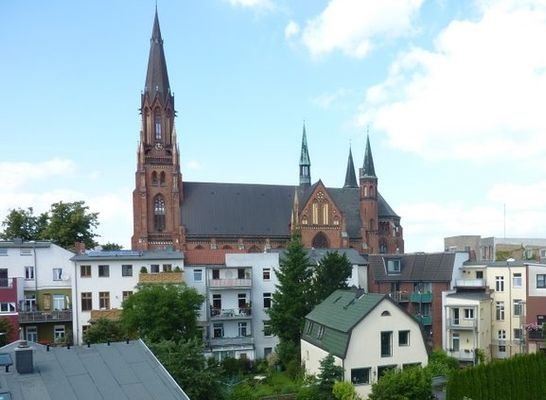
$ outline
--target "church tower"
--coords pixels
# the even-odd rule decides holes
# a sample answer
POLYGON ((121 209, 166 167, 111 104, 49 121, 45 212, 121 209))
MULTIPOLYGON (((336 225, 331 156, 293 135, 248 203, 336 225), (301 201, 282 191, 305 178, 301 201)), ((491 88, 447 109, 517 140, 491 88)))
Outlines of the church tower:
POLYGON ((176 140, 174 98, 170 87, 157 10, 156 10, 153 26, 145 85, 141 97, 141 128, 137 156, 137 169, 135 177, 135 189, 133 193, 134 228, 131 247, 136 250, 149 250, 167 248, 181 249, 184 242, 184 236, 181 224, 181 207, 183 197, 178 145, 176 140))
POLYGON ((307 141, 305 123, 303 129, 300 160, 299 165, 299 182, 300 186, 310 186, 311 182, 311 173, 310 169, 311 165, 308 149, 307 141))
POLYGON ((378 218, 378 190, 377 192, 378 180, 375 171, 373 159, 368 135, 366 145, 363 166, 360 170, 360 208, 361 230, 363 250, 370 254, 378 252, 378 238, 377 234, 378 218))

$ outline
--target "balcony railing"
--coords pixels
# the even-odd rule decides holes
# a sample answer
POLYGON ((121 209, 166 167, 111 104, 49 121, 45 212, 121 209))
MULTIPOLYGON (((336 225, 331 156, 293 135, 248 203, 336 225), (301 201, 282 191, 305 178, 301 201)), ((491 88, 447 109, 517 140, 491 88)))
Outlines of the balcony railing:
POLYGON ((160 272, 156 273, 139 273, 139 283, 176 283, 176 284, 184 282, 183 276, 183 272, 160 272))
POLYGON ((428 315, 415 315, 414 317, 423 325, 432 325, 432 316, 428 315))
POLYGON ((527 330, 528 339, 537 340, 544 340, 544 334, 543 330, 539 330, 533 331, 535 330, 529 330, 528 332, 527 330))
POLYGON ((474 361, 475 359, 474 351, 470 349, 464 349, 466 350, 453 351, 449 351, 448 349, 448 355, 457 359, 460 361, 474 361))
POLYGON ((72 321, 72 310, 56 310, 52 311, 37 311, 23 312, 19 312, 19 323, 33 323, 59 321, 72 321))
POLYGON ((209 288, 240 288, 251 287, 252 283, 252 279, 209 279, 209 288))
POLYGON ((246 336, 242 337, 227 337, 211 338, 207 341, 210 347, 233 347, 250 346, 254 346, 254 338, 250 336, 246 336))
POLYGON ((483 279, 464 279, 462 280, 456 280, 455 282, 455 286, 461 288, 484 288, 485 286, 485 280, 483 279))
POLYGON ((409 293, 405 291, 394 291, 396 292, 391 292, 389 295, 394 301, 399 303, 404 302, 408 302, 409 300, 409 293))
POLYGON ((428 293, 412 292, 410 296, 410 300, 411 302, 422 303, 431 303, 433 298, 432 293, 428 293))
POLYGON ((210 313, 211 319, 215 320, 236 319, 246 319, 251 318, 251 308, 245 308, 225 309, 211 308, 210 313))
POLYGON ((447 324, 448 328, 453 329, 465 329, 463 330, 471 329, 475 329, 477 326, 477 320, 475 319, 463 319, 461 318, 457 319, 453 319, 451 318, 447 320, 447 324))

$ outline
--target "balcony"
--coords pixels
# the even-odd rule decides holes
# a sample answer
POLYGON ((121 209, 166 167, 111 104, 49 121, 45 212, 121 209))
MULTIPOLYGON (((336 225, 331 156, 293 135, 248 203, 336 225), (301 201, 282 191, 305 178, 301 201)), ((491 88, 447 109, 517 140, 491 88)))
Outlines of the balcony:
POLYGON ((251 308, 245 308, 225 309, 211 308, 210 313, 211 320, 224 320, 245 319, 251 319, 251 308))
POLYGON ((252 280, 250 279, 209 279, 209 287, 212 289, 230 289, 250 288, 252 284, 252 280))
POLYGON ((428 293, 412 292, 410 295, 410 301, 416 303, 431 303, 432 301, 432 293, 428 293))
POLYGON ((208 345, 211 347, 221 347, 226 348, 243 347, 254 346, 254 338, 251 336, 246 336, 242 337, 228 337, 210 338, 208 341, 208 345))
POLYGON ((167 284, 171 283, 172 284, 179 284, 184 282, 183 276, 183 272, 160 272, 156 273, 139 273, 139 283, 148 283, 167 284))
POLYGON ((414 318, 418 320, 422 325, 432 325, 432 316, 430 315, 415 315, 414 318))
POLYGON ((544 340, 544 334, 543 330, 531 330, 527 331, 528 340, 544 340))
POLYGON ((460 288, 485 288, 485 280, 483 279, 465 279, 461 280, 456 280, 455 283, 455 287, 460 288))
POLYGON ((121 315, 121 310, 119 309, 109 309, 105 310, 91 310, 90 321, 95 321, 102 318, 114 321, 120 320, 119 319, 121 315))
POLYGON ((447 325, 448 329, 470 330, 473 330, 477 328, 477 320, 475 319, 453 319, 449 318, 451 319, 447 319, 447 325))
POLYGON ((33 323, 56 322, 67 322, 72 321, 72 310, 55 310, 53 311, 41 311, 19 312, 19 323, 33 323))
POLYGON ((474 352, 472 349, 463 349, 465 350, 454 351, 448 350, 447 353, 450 356, 455 358, 460 361, 470 362, 474 362, 475 361, 475 357, 474 352))
POLYGON ((394 291, 396 292, 391 292, 389 295, 394 301, 398 303, 407 302, 409 301, 409 293, 405 291, 394 291))

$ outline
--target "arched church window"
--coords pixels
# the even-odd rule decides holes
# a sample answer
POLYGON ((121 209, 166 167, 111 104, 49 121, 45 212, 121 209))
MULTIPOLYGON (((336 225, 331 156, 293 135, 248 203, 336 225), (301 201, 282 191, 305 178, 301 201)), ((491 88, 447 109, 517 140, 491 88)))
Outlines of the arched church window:
POLYGON ((316 200, 312 205, 312 223, 314 224, 318 224, 318 203, 316 200))
POLYGON ((374 188, 375 187, 371 186, 369 188, 369 193, 370 197, 374 196, 374 188))
POLYGON ((339 225, 339 218, 340 217, 336 216, 334 218, 333 224, 335 225, 339 225))
POLYGON ((312 243, 312 247, 315 248, 329 248, 328 238, 327 237, 323 232, 318 232, 313 239, 312 243))
POLYGON ((387 243, 385 239, 381 239, 379 243, 379 253, 381 254, 385 254, 388 252, 388 248, 387 243))
POLYGON ((308 223, 308 219, 306 215, 305 214, 302 218, 302 223, 303 225, 307 225, 308 223))
POLYGON ((363 189, 364 193, 364 197, 367 197, 368 195, 368 187, 366 186, 365 185, 363 189))
POLYGON ((159 195, 154 198, 154 227, 156 231, 161 232, 165 230, 165 202, 162 196, 159 195))
POLYGON ((152 174, 152 185, 158 185, 158 176, 156 171, 153 171, 152 174))
POLYGON ((164 186, 166 181, 166 175, 164 171, 161 171, 160 175, 159 180, 161 186, 164 186))
POLYGON ((155 139, 156 141, 160 141, 162 137, 161 126, 161 115, 159 111, 156 111, 154 115, 154 121, 155 135, 155 139))
POLYGON ((322 221, 324 225, 328 225, 329 223, 329 205, 328 203, 324 203, 322 206, 322 221))

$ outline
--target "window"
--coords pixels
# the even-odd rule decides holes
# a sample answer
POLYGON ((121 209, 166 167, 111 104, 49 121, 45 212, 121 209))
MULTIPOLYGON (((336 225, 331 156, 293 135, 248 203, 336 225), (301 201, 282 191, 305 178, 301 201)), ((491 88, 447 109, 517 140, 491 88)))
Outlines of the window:
POLYGON ((271 278, 271 268, 263 268, 263 280, 265 281, 269 281, 271 278))
POLYGON ((514 331, 513 336, 515 340, 521 340, 522 338, 522 329, 518 328, 515 328, 514 331))
POLYGON ((201 282, 203 278, 203 270, 201 269, 195 269, 193 272, 193 278, 194 282, 201 282))
POLYGON ((264 358, 267 358, 272 352, 272 347, 264 347, 264 358))
POLYGON ((160 142, 162 134, 161 131, 161 115, 159 111, 156 111, 154 115, 154 120, 155 136, 155 140, 160 142))
POLYGON ((318 203, 315 201, 312 205, 312 224, 318 224, 318 203))
POLYGON ((99 292, 99 308, 102 309, 110 309, 110 292, 99 292))
POLYGON ((247 307, 247 297, 246 293, 238 293, 238 307, 241 309, 243 309, 247 307))
POLYGON ((81 265, 80 268, 80 275, 82 278, 85 277, 91 277, 91 265, 81 265))
POLYGON ((273 335, 272 331, 272 327, 270 321, 264 321, 263 324, 263 330, 264 336, 271 336, 273 335))
POLYGON ((537 274, 536 277, 536 287, 539 288, 546 288, 546 274, 537 274))
POLYGON ((213 337, 216 338, 222 338, 224 335, 224 327, 223 323, 214 323, 213 326, 213 337))
POLYGON ((98 265, 98 276, 101 277, 109 277, 109 265, 98 265))
POLYGON ((310 335, 312 331, 313 325, 313 323, 309 321, 307 321, 306 329, 305 333, 308 335, 310 335))
POLYGON ((522 300, 520 299, 514 299, 513 302, 513 315, 516 316, 521 316, 522 314, 522 300))
POLYGON ((25 280, 34 280, 34 266, 26 266, 25 269, 25 280))
POLYGON ((504 290, 504 276, 496 276, 495 281, 496 279, 496 291, 499 292, 503 292, 504 290))
POLYGON ((156 231, 161 232, 165 230, 165 201, 161 195, 157 195, 154 201, 154 227, 156 231))
POLYGON ((0 312, 5 313, 11 313, 16 311, 15 303, 11 303, 5 302, 7 303, 0 303, 0 312))
POLYGON ((391 357, 392 355, 392 331, 389 331, 385 332, 381 332, 381 357, 391 357))
POLYGON ((54 281, 58 281, 62 280, 62 268, 53 268, 53 279, 54 281))
POLYGON ((394 365, 387 365, 385 366, 378 366, 377 371, 378 369, 378 379, 379 379, 384 376, 387 372, 396 368, 398 366, 394 365))
POLYGON ((220 273, 219 269, 213 269, 212 272, 212 278, 213 280, 217 280, 220 279, 220 273))
POLYGON ((504 302, 500 301, 498 302, 496 302, 496 320, 500 321, 505 319, 505 313, 504 302))
POLYGON ((172 264, 164 264, 162 265, 163 271, 164 272, 172 272, 172 264))
POLYGON ((451 346, 452 344, 451 350, 454 352, 459 352, 460 350, 460 337, 459 333, 453 333, 452 337, 451 346))
POLYGON ((237 271, 237 278, 240 279, 245 279, 245 269, 243 268, 238 268, 237 271))
POLYGON ((53 310, 61 310, 65 309, 65 296, 61 294, 55 294, 51 297, 53 297, 53 310))
POLYGON ((8 251, 7 251, 8 249, 3 248, 1 249, 0 250, 0 256, 6 256, 8 255, 8 251))
POLYGON ((64 339, 65 337, 65 327, 62 325, 58 325, 54 326, 54 337, 55 341, 64 339))
POLYGON ((506 331, 504 330, 499 330, 498 333, 498 341, 499 339, 498 351, 502 353, 506 352, 506 346, 505 342, 506 336, 506 331))
POLYGON ((398 259, 389 259, 391 260, 387 260, 387 272, 390 273, 400 273, 401 268, 400 267, 400 260, 398 259))
POLYGON ((35 342, 39 341, 38 340, 38 331, 36 326, 27 326, 25 329, 26 334, 25 336, 25 340, 35 342))
POLYGON ((324 326, 320 325, 318 326, 317 335, 317 339, 321 340, 324 334, 325 329, 324 326))
POLYGON ((151 264, 150 267, 150 272, 153 273, 159 273, 159 264, 151 264))
POLYGON ((271 307, 271 300, 272 298, 271 293, 263 293, 263 307, 267 309, 271 307))
POLYGON ((126 265, 122 265, 122 276, 125 277, 132 277, 133 275, 133 266, 128 264, 126 265))
POLYGON ((123 291, 122 294, 122 301, 124 301, 133 294, 133 291, 123 291))
POLYGON ((248 326, 247 322, 239 322, 238 325, 238 333, 240 337, 244 337, 248 335, 248 326))
POLYGON ((92 293, 90 292, 82 292, 81 295, 81 307, 82 311, 88 311, 92 310, 92 293))
POLYGON ((213 308, 220 310, 222 307, 222 303, 221 294, 213 294, 213 308))
POLYGON ((370 368, 358 368, 354 369, 351 369, 351 383, 355 385, 360 384, 368 384, 371 382, 369 381, 370 375, 370 368))
POLYGON ((476 279, 483 279, 483 271, 476 271, 476 279))
POLYGON ((513 276, 513 281, 512 283, 514 288, 521 288, 522 286, 522 274, 520 273, 514 273, 513 276))
POLYGON ((464 311, 464 319, 474 319, 474 309, 472 308, 465 308, 464 311))
POLYGON ((410 331, 409 330, 405 330, 403 331, 399 331, 398 334, 398 342, 399 346, 409 346, 410 331))

